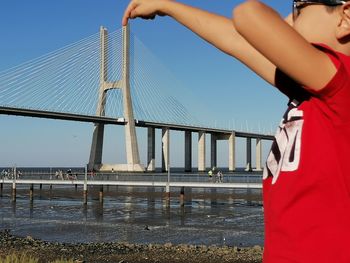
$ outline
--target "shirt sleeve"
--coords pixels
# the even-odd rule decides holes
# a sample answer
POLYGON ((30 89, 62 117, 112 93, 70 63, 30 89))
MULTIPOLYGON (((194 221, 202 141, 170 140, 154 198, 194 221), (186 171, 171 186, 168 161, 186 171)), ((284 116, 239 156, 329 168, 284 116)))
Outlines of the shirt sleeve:
POLYGON ((348 71, 349 66, 350 68, 350 57, 346 56, 343 54, 336 52, 329 48, 325 46, 321 45, 316 45, 319 49, 326 53, 337 68, 337 71, 333 77, 324 88, 318 91, 313 91, 314 96, 318 97, 322 101, 327 104, 329 108, 339 122, 346 122, 350 121, 350 111, 349 107, 350 103, 350 77, 348 71))

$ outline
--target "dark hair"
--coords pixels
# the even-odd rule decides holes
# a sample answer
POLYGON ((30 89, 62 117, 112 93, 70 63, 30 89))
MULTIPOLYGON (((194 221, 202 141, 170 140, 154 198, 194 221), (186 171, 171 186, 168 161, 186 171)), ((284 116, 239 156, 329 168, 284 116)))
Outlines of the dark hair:
POLYGON ((325 7, 328 12, 331 13, 333 12, 340 7, 341 7, 341 5, 337 5, 331 6, 326 5, 325 7))
POLYGON ((339 7, 340 6, 325 6, 326 10, 330 13, 332 13, 335 9, 339 7))

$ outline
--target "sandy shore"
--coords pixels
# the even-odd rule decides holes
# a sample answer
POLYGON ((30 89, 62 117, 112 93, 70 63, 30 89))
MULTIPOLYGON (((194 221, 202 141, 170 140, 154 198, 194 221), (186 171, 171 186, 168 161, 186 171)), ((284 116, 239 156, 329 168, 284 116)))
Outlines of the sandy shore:
POLYGON ((142 244, 116 243, 87 243, 71 244, 47 242, 34 239, 30 236, 26 237, 19 237, 11 235, 10 231, 2 231, 0 234, 0 257, 8 255, 12 253, 25 253, 39 259, 39 262, 49 262, 58 259, 70 259, 76 262, 83 262, 87 263, 94 262, 104 263, 105 262, 128 263, 154 262, 155 263, 193 263, 220 263, 224 262, 247 263, 256 263, 261 262, 263 249, 259 246, 255 246, 251 248, 228 247, 184 245, 173 245, 169 243, 161 245, 155 244, 142 244))

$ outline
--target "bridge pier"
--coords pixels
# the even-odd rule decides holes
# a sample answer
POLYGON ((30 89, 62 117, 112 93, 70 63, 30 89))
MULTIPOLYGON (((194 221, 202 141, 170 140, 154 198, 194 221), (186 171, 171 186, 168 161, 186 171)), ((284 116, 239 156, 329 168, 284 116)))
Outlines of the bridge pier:
POLYGON ((191 172, 192 170, 192 135, 191 131, 185 131, 185 155, 184 153, 185 159, 185 172, 191 172))
POLYGON ((256 169, 254 170, 258 171, 262 171, 262 164, 261 166, 262 160, 262 140, 259 138, 257 138, 256 141, 256 169))
MULTIPOLYGON (((96 111, 96 116, 105 116, 105 112, 106 100, 107 91, 105 87, 105 83, 107 79, 107 67, 108 63, 107 58, 107 50, 108 36, 107 29, 100 27, 100 56, 101 60, 100 65, 100 83, 98 99, 98 103, 96 111)), ((88 169, 91 170, 99 170, 100 166, 102 166, 103 141, 104 137, 104 124, 96 123, 94 129, 91 148, 88 169)))
POLYGON ((148 134, 147 154, 147 171, 155 171, 155 128, 147 128, 148 134))
POLYGON ((211 168, 216 167, 217 167, 217 135, 212 133, 211 136, 211 168))
POLYGON ((228 142, 229 146, 229 171, 235 171, 236 168, 235 163, 235 132, 233 131, 229 136, 228 142))
POLYGON ((246 167, 245 171, 252 171, 251 154, 251 138, 247 137, 246 140, 246 167))
POLYGON ((95 126, 93 134, 91 149, 88 169, 91 171, 95 169, 95 166, 101 166, 102 162, 103 143, 104 133, 104 125, 102 124, 95 124, 95 126))
POLYGON ((198 171, 201 172, 205 171, 206 169, 205 159, 206 151, 206 133, 203 131, 199 131, 198 134, 198 171))
POLYGON ((170 159, 169 160, 170 154, 170 148, 169 150, 170 142, 170 129, 168 128, 163 128, 162 131, 162 172, 164 172, 168 171, 169 167, 168 167, 170 159))
POLYGON ((123 96, 123 114, 126 122, 125 125, 125 140, 127 164, 117 165, 106 165, 102 164, 102 160, 103 138, 104 128, 103 124, 95 124, 95 127, 91 149, 89 164, 89 170, 104 171, 111 171, 112 169, 116 171, 145 171, 144 167, 140 163, 134 116, 130 90, 130 34, 129 27, 125 26, 123 29, 122 76, 120 80, 113 82, 108 82, 108 36, 107 29, 101 27, 100 32, 100 56, 101 60, 100 65, 100 83, 98 101, 96 116, 105 116, 106 103, 108 90, 115 89, 121 89, 123 96))
POLYGON ((140 163, 137 138, 136 134, 135 121, 133 110, 132 103, 130 88, 130 30, 128 26, 123 26, 123 50, 122 73, 122 78, 118 84, 122 91, 123 97, 123 109, 124 117, 127 122, 125 126, 125 136, 126 154, 128 166, 128 171, 144 171, 144 167, 140 163))
POLYGON ((260 138, 256 138, 256 167, 254 170, 252 166, 252 161, 251 142, 252 138, 247 137, 246 146, 246 171, 253 171, 251 170, 258 171, 262 171, 262 139, 260 138))
MULTIPOLYGON (((231 134, 216 134, 215 137, 215 142, 213 147, 212 145, 212 148, 216 148, 215 150, 217 155, 217 141, 220 140, 227 140, 228 142, 229 150, 228 155, 229 153, 228 159, 229 167, 229 171, 235 171, 236 168, 235 163, 235 145, 236 139, 235 141, 236 136, 235 131, 232 131, 231 134)), ((213 166, 215 166, 218 164, 216 163, 217 164, 213 166)))

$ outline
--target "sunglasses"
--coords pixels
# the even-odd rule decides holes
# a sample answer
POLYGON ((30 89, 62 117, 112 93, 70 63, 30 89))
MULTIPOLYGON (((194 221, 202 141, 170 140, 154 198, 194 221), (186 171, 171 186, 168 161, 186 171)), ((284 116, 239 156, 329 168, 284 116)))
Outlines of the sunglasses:
POLYGON ((299 15, 302 8, 308 5, 315 4, 321 5, 332 6, 342 5, 346 3, 346 1, 336 0, 323 0, 305 1, 302 0, 300 1, 293 0, 293 19, 295 20, 299 15))

